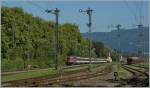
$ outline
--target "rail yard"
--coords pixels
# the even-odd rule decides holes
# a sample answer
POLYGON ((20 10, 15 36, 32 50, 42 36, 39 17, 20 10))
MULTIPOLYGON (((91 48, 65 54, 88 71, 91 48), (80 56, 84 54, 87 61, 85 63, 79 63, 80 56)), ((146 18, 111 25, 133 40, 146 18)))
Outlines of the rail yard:
POLYGON ((148 69, 144 68, 144 70, 141 69, 144 67, 137 67, 135 68, 134 66, 122 64, 120 68, 122 68, 127 71, 126 76, 128 76, 127 79, 123 78, 119 78, 116 82, 116 80, 114 80, 113 72, 114 72, 112 67, 113 67, 114 64, 110 63, 103 63, 100 65, 93 65, 93 69, 92 72, 89 72, 87 67, 84 68, 84 66, 88 66, 86 65, 76 66, 66 67, 62 73, 60 73, 53 75, 43 77, 39 77, 23 79, 2 82, 2 86, 5 87, 28 87, 40 87, 45 86, 49 87, 56 86, 77 86, 75 87, 79 86, 83 87, 84 86, 94 86, 92 87, 97 86, 97 87, 104 86, 102 87, 111 86, 131 86, 129 87, 139 86, 144 87, 149 86, 149 78, 148 69), (65 71, 65 69, 72 69, 75 68, 81 68, 81 69, 70 71, 65 71), (91 81, 95 80, 94 83, 91 81), (131 74, 130 76, 128 75, 131 74), (105 84, 102 84, 103 83, 105 84))
POLYGON ((1 15, 1 47, 1 87, 149 87, 149 41, 148 34, 149 36, 148 5, 148 1, 144 1, 142 0, 130 2, 125 0, 121 1, 106 1, 108 2, 94 1, 90 2, 85 0, 81 4, 79 0, 65 1, 67 2, 59 1, 55 2, 52 0, 33 0, 17 1, 2 0, 1 15))

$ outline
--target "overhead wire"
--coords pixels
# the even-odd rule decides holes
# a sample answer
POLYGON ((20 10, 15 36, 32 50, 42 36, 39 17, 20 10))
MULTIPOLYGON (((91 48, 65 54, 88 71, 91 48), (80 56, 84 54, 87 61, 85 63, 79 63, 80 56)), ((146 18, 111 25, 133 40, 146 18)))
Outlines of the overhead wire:
POLYGON ((29 3, 45 11, 47 9, 39 5, 34 3, 34 1, 28 1, 26 2, 31 2, 29 3))
POLYGON ((142 4, 143 6, 142 1, 143 0, 139 1, 137 2, 139 3, 135 3, 136 9, 137 13, 136 11, 137 15, 138 21, 140 23, 142 23, 142 17, 143 19, 142 12, 142 4))
MULTIPOLYGON (((132 9, 131 8, 126 0, 124 2, 129 11, 130 11, 131 15, 133 15, 135 22, 139 21, 138 20, 138 17, 136 13, 137 12, 132 11, 134 10, 132 9)), ((137 7, 136 6, 136 8, 137 8, 137 7)))
POLYGON ((142 23, 144 20, 144 15, 142 13, 143 5, 143 1, 142 0, 140 1, 137 2, 139 3, 135 3, 135 11, 131 8, 126 0, 124 2, 126 6, 130 12, 134 17, 135 22, 140 23, 142 23))
MULTIPOLYGON (((144 22, 144 17, 142 13, 143 3, 142 4, 143 1, 142 0, 137 3, 135 3, 136 11, 138 11, 134 13, 132 10, 132 15, 133 13, 135 14, 132 16, 136 16, 136 20, 134 20, 138 22, 138 24, 142 24, 143 20, 144 22)), ((144 43, 141 42, 144 40, 143 37, 139 36, 138 39, 140 40, 137 40, 138 45, 137 46, 137 47, 138 54, 140 50, 143 54, 144 50, 144 43)), ((138 35, 143 35, 143 30, 140 30, 140 27, 138 31, 136 31, 140 34, 138 35)), ((131 8, 129 8, 129 6, 127 2, 125 2, 126 5, 131 12, 131 8)), ((137 25, 136 24, 136 26, 137 26, 137 25)))
POLYGON ((140 1, 139 14, 140 23, 142 23, 144 21, 144 17, 142 13, 143 4, 142 0, 140 1))

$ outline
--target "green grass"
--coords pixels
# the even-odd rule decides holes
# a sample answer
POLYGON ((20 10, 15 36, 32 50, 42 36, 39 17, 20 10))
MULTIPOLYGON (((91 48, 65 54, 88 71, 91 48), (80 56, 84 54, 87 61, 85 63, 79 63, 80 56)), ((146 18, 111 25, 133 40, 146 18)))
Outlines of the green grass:
POLYGON ((143 66, 147 68, 149 68, 149 63, 138 63, 136 64, 131 64, 134 66, 143 66))
POLYGON ((121 67, 120 63, 118 67, 117 64, 113 64, 112 69, 114 72, 118 72, 119 78, 127 78, 132 75, 131 74, 131 73, 121 67))
POLYGON ((128 67, 132 67, 131 68, 139 70, 142 69, 142 68, 134 66, 135 65, 131 65, 128 67))
POLYGON ((45 76, 55 74, 58 72, 53 68, 51 68, 46 70, 41 70, 31 71, 23 72, 12 75, 1 76, 2 81, 7 81, 14 80, 27 78, 36 77, 45 76))
MULTIPOLYGON (((53 68, 51 68, 44 70, 40 70, 30 71, 22 72, 14 74, 8 75, 2 75, 1 77, 2 81, 6 81, 17 80, 22 79, 35 77, 39 77, 44 76, 51 75, 59 73, 59 71, 57 71, 53 68)), ((84 66, 73 68, 63 69, 63 72, 68 72, 77 70, 84 69, 88 68, 88 65, 82 65, 84 66)), ((95 71, 99 69, 103 68, 109 64, 94 64, 92 65, 93 71, 95 71)))
MULTIPOLYGON (((86 69, 90 66, 87 64, 85 64, 79 67, 76 67, 64 69, 65 72, 78 70, 82 69, 86 69)), ((92 64, 92 68, 97 68, 101 66, 101 64, 92 64)))
POLYGON ((122 78, 127 78, 132 75, 131 73, 126 70, 122 68, 119 68, 119 77, 122 78))
POLYGON ((83 66, 81 67, 72 68, 64 69, 65 73, 66 72, 78 70, 83 69, 85 69, 89 66, 83 66))
POLYGON ((92 69, 93 72, 98 71, 101 69, 103 69, 108 66, 112 64, 108 63, 103 63, 105 64, 101 64, 93 66, 92 69))
MULTIPOLYGON (((10 75, 4 75, 0 78, 2 78, 2 81, 8 81, 21 79, 28 78, 37 77, 51 75, 59 73, 59 71, 57 71, 53 68, 50 69, 50 68, 46 70, 42 70, 30 71, 22 72, 10 75)), ((84 69, 88 68, 88 65, 85 65, 81 67, 71 68, 63 69, 63 72, 68 72, 77 70, 84 69)))

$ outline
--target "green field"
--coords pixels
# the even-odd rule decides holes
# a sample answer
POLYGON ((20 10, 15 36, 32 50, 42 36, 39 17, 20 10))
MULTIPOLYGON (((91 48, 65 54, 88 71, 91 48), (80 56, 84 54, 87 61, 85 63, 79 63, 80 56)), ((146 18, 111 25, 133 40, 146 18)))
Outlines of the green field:
MULTIPOLYGON (((27 78, 38 77, 50 75, 57 74, 59 73, 59 71, 54 69, 55 68, 48 68, 50 69, 46 69, 42 70, 44 69, 39 70, 31 71, 22 72, 14 74, 8 75, 3 75, 1 76, 2 80, 2 81, 6 81, 15 80, 27 78)), ((64 69, 63 68, 63 72, 67 72, 79 70, 83 69, 87 69, 88 67, 88 63, 87 65, 83 65, 79 67, 75 67, 64 69)), ((93 67, 92 68, 93 70, 91 71, 97 71, 95 70, 103 68, 108 65, 106 64, 107 65, 95 64, 91 66, 93 67)))
POLYGON ((131 73, 121 67, 121 64, 116 63, 118 62, 113 62, 112 65, 113 63, 112 68, 114 72, 118 72, 119 79, 120 78, 127 78, 131 76, 131 73))
MULTIPOLYGON (((15 80, 28 78, 37 77, 46 76, 56 74, 60 73, 58 72, 60 71, 53 69, 55 68, 48 68, 50 69, 46 69, 42 70, 44 69, 31 71, 22 72, 14 74, 8 75, 2 75, 1 77, 2 81, 6 81, 15 80)), ((99 64, 93 64, 92 67, 92 71, 94 72, 100 69, 102 69, 106 67, 107 66, 112 65, 112 69, 115 73, 115 71, 119 72, 119 76, 120 78, 124 78, 125 76, 125 78, 129 76, 130 74, 129 72, 124 69, 120 67, 120 63, 119 65, 119 69, 117 66, 117 63, 115 62, 111 63, 99 64)), ((88 65, 84 65, 77 67, 66 68, 61 71, 63 72, 67 72, 79 70, 83 69, 87 69, 89 65, 87 64, 88 65)))
POLYGON ((1 76, 2 81, 7 81, 14 80, 27 78, 36 77, 45 76, 55 74, 58 72, 53 68, 50 68, 46 70, 41 70, 31 71, 23 72, 11 75, 1 76))

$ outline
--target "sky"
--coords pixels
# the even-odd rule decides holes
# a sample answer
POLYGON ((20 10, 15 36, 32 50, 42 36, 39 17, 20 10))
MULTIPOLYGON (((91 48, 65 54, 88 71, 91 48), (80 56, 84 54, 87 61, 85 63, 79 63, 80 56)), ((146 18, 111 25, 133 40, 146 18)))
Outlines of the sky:
POLYGON ((84 10, 88 8, 89 7, 94 10, 92 14, 92 32, 108 32, 115 29, 113 26, 109 26, 112 25, 122 24, 122 28, 131 28, 135 27, 135 25, 139 23, 140 17, 141 15, 142 17, 141 22, 145 25, 143 26, 148 26, 148 0, 136 1, 129 1, 125 0, 117 1, 51 1, 41 0, 35 1, 37 0, 32 1, 26 0, 22 1, 14 0, 3 0, 2 2, 2 6, 15 7, 19 7, 23 8, 26 12, 33 14, 33 16, 37 16, 45 20, 51 20, 55 21, 55 17, 53 14, 47 13, 44 11, 48 9, 53 9, 57 8, 60 9, 59 19, 59 23, 61 23, 62 24, 67 22, 71 23, 76 24, 79 26, 81 34, 82 33, 88 32, 88 29, 86 25, 88 22, 88 15, 85 13, 79 13, 78 9, 82 9, 84 10), (135 18, 136 16, 136 20, 135 18))

